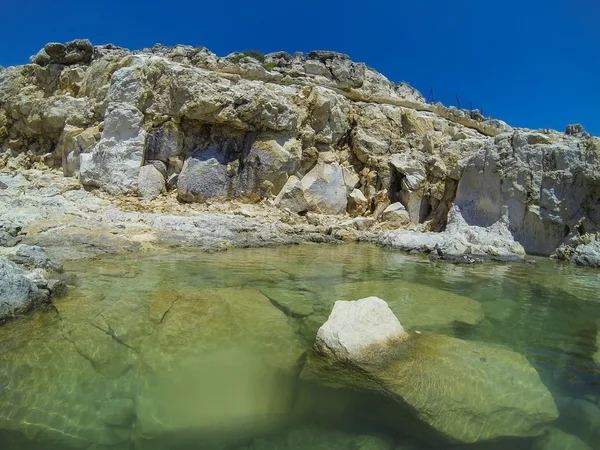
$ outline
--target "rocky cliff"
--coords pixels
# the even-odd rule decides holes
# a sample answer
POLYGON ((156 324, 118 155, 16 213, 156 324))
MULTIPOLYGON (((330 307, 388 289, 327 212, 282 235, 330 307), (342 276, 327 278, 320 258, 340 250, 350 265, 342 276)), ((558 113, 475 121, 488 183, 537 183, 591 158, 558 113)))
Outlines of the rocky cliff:
POLYGON ((503 258, 528 253, 556 256, 583 264, 600 266, 600 145, 600 141, 573 125, 565 131, 517 129, 478 113, 426 102, 422 95, 405 83, 397 85, 364 64, 351 61, 346 55, 324 51, 301 54, 245 52, 219 57, 204 48, 158 46, 134 52, 111 45, 94 46, 87 40, 77 40, 66 44, 48 43, 27 65, 0 69, 0 169, 16 172, 22 166, 41 165, 78 180, 87 189, 97 188, 113 196, 138 196, 149 201, 174 192, 181 203, 241 200, 276 207, 292 214, 352 217, 357 228, 367 228, 383 220, 395 224, 373 238, 382 244, 410 250, 424 250, 441 257, 469 254, 503 258))

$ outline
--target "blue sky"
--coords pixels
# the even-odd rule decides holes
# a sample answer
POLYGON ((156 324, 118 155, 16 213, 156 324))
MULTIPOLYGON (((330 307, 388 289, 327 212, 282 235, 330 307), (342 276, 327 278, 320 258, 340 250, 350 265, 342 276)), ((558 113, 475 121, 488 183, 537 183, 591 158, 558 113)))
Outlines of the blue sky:
POLYGON ((170 2, 152 0, 136 3, 121 1, 86 2, 69 0, 29 1, 0 0, 0 9, 3 19, 0 28, 0 66, 28 63, 28 57, 49 41, 65 41, 85 36, 95 44, 111 43, 133 49, 149 47, 158 42, 165 45, 184 44, 207 47, 220 56, 236 50, 285 51, 291 52, 324 49, 342 52, 377 69, 394 82, 407 81, 427 96, 433 88, 436 101, 455 106, 457 94, 463 107, 473 106, 514 126, 563 130, 568 123, 582 123, 587 130, 598 136, 600 132, 600 0, 508 0, 492 2, 477 0, 346 1, 342 2, 308 0, 297 2, 257 0, 253 2, 218 1, 170 2))

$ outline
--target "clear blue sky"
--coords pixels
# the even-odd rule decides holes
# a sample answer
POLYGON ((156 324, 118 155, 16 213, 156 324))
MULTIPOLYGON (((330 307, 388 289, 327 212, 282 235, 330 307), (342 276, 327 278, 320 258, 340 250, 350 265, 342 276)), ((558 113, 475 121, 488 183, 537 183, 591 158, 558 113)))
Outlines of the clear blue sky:
POLYGON ((478 0, 344 1, 310 0, 290 2, 284 1, 163 1, 149 0, 137 3, 107 1, 39 0, 26 1, 0 0, 0 66, 28 63, 28 57, 49 41, 65 41, 80 37, 87 37, 95 44, 111 43, 133 49, 149 47, 158 42, 165 45, 184 44, 207 47, 220 56, 236 50, 259 50, 265 53, 278 50, 307 52, 314 49, 329 49, 349 54, 353 60, 367 63, 395 82, 407 81, 427 96, 433 87, 436 101, 455 106, 457 94, 464 108, 471 105, 514 126, 564 129, 566 124, 578 122, 595 135, 600 135, 600 0, 522 0, 486 1, 478 0))

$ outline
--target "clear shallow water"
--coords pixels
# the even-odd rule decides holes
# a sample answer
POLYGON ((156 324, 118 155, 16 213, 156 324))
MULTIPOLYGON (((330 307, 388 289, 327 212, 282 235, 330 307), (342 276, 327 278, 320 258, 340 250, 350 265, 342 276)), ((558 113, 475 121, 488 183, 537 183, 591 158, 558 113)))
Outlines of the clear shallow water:
MULTIPOLYGON (((333 300, 378 296, 385 299, 406 329, 446 334, 468 340, 504 345, 526 356, 556 399, 562 414, 556 426, 600 446, 600 390, 600 368, 593 360, 600 309, 600 271, 573 268, 542 259, 536 264, 453 266, 364 245, 312 245, 283 248, 234 250, 213 254, 185 251, 140 255, 126 254, 95 261, 68 263, 66 273, 73 285, 68 296, 55 301, 55 308, 0 326, 0 444, 2 449, 197 449, 212 448, 242 449, 342 449, 431 448, 422 435, 417 440, 371 416, 372 398, 354 393, 320 387, 297 377, 319 326, 327 319, 333 300)), ((532 439, 520 439, 507 444, 463 446, 459 448, 535 448, 532 439)))

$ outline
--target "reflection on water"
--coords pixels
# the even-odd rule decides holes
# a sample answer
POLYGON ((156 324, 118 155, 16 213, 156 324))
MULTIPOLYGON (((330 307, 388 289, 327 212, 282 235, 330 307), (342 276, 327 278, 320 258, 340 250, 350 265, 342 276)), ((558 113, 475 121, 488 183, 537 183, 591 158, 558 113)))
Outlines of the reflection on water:
MULTIPOLYGON (((68 296, 55 301, 54 308, 0 326, 0 448, 5 449, 276 449, 429 449, 427 435, 411 436, 411 430, 388 425, 404 421, 403 417, 381 419, 373 415, 377 399, 357 392, 330 389, 305 382, 300 374, 318 327, 325 321, 335 300, 378 296, 385 299, 406 329, 451 335, 466 340, 502 344, 526 356, 553 394, 561 414, 551 439, 582 439, 591 448, 600 448, 600 369, 593 358, 600 317, 600 271, 577 269, 540 259, 537 264, 457 266, 429 261, 365 245, 312 245, 270 249, 234 250, 213 254, 187 251, 142 255, 123 255, 67 265, 67 273, 78 277, 68 296)), ((520 439, 492 444, 463 445, 455 448, 542 448, 542 440, 520 439)))

